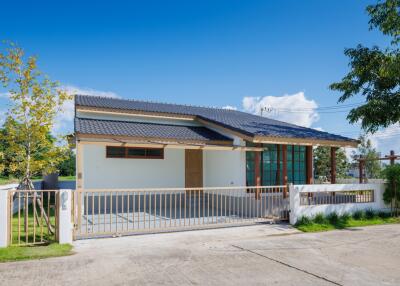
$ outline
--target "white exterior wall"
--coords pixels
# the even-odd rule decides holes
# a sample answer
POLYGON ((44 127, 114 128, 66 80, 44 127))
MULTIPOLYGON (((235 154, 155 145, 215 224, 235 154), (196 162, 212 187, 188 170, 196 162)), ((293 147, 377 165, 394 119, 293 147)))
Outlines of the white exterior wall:
POLYGON ((352 213, 358 210, 365 210, 369 209, 378 210, 386 210, 388 208, 383 201, 384 184, 324 184, 320 185, 291 185, 289 190, 290 198, 290 223, 294 225, 301 216, 312 217, 319 213, 322 213, 326 215, 335 212, 339 215, 346 213, 352 213), (361 191, 363 190, 374 190, 374 202, 368 203, 352 203, 332 204, 310 205, 300 205, 300 193, 326 192, 351 191, 361 191))
POLYGON ((244 151, 228 151, 208 150, 204 150, 203 153, 203 182, 205 187, 216 187, 239 186, 246 186, 246 160, 244 151))
MULTIPOLYGON (((158 159, 138 159, 106 158, 104 145, 82 144, 83 164, 83 168, 82 187, 87 189, 122 188, 164 188, 185 187, 185 149, 172 149, 166 148, 164 154, 164 160, 158 159)), ((246 186, 246 151, 203 150, 203 186, 210 187, 246 186)), ((122 115, 77 111, 77 117, 83 118, 145 122, 165 124, 203 126, 194 120, 174 119, 128 115, 120 114, 122 115)), ((211 129, 232 139, 235 146, 245 146, 245 142, 239 137, 212 127, 206 126, 211 129)))
MULTIPOLYGON (((205 187, 213 187, 246 186, 246 151, 235 151, 205 150, 203 153, 203 183, 205 187)), ((239 137, 223 131, 219 129, 208 126, 207 127, 229 138, 233 139, 233 144, 236 146, 245 146, 245 142, 239 137)))
POLYGON ((171 188, 178 187, 180 188, 185 186, 184 149, 165 149, 164 154, 164 159, 136 159, 114 158, 106 158, 106 147, 102 145, 83 144, 83 188, 89 189, 122 188, 171 188))

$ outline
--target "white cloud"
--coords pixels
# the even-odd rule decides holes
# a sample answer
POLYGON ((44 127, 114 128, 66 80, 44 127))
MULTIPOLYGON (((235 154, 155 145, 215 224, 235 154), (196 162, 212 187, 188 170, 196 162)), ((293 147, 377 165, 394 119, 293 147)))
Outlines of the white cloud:
POLYGON ((228 105, 225 106, 221 108, 223 109, 232 110, 237 110, 237 107, 228 105))
MULTIPOLYGON (((72 132, 72 122, 74 118, 74 103, 73 99, 64 102, 63 107, 62 105, 61 110, 57 115, 53 129, 53 133, 56 133, 62 129, 66 130, 68 132, 72 132)), ((82 88, 71 85, 60 86, 60 89, 65 90, 68 94, 73 95, 77 95, 77 94, 81 95, 98 96, 105 97, 120 98, 116 93, 109 91, 103 91, 97 90, 90 88, 82 88)))
POLYGON ((254 97, 244 97, 242 102, 244 111, 260 115, 263 108, 263 116, 291 123, 302 126, 309 127, 315 122, 319 120, 319 115, 316 109, 318 106, 314 100, 310 100, 305 97, 304 92, 299 92, 292 95, 276 96, 254 97))
POLYGON ((8 92, 4 92, 0 93, 0 98, 4 98, 8 99, 10 95, 10 93, 8 92))
POLYGON ((368 136, 368 137, 371 141, 372 145, 380 152, 384 155, 385 155, 389 154, 390 150, 395 150, 396 154, 400 152, 400 124, 394 124, 382 130, 380 130, 373 134, 369 135, 368 136))

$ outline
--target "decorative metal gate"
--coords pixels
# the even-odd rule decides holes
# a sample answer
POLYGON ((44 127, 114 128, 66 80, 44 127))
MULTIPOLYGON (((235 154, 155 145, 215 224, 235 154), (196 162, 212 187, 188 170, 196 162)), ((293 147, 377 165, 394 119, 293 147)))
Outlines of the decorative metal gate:
POLYGON ((75 229, 74 234, 76 239, 92 237, 111 236, 116 236, 149 232, 153 233, 180 230, 219 227, 242 224, 249 224, 279 220, 288 220, 289 201, 288 190, 287 186, 261 186, 259 187, 195 188, 167 189, 132 189, 110 190, 106 189, 94 190, 76 190, 74 196, 74 221, 75 229))

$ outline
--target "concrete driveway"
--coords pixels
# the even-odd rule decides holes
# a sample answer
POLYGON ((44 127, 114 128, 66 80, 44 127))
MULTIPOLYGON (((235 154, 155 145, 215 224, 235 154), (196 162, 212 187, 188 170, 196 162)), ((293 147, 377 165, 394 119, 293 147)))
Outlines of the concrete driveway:
POLYGON ((0 264, 0 285, 162 285, 332 285, 400 285, 400 225, 390 225, 360 228, 322 233, 306 234, 300 233, 285 225, 260 225, 254 226, 163 234, 134 236, 128 237, 77 241, 75 245, 76 255, 36 261, 0 264))

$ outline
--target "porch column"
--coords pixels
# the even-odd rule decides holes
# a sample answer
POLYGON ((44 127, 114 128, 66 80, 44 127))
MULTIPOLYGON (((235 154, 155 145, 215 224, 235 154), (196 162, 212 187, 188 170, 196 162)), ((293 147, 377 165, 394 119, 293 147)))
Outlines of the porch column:
MULTIPOLYGON (((260 168, 261 158, 261 151, 256 151, 255 154, 255 158, 254 162, 255 166, 254 168, 255 172, 255 185, 257 186, 261 186, 261 172, 260 168)), ((257 201, 260 197, 259 189, 257 188, 255 192, 255 198, 257 201)))
MULTIPOLYGON (((288 187, 288 183, 287 168, 287 145, 280 145, 282 146, 281 151, 282 149, 282 157, 283 165, 282 163, 283 185, 287 187, 288 187)), ((288 189, 284 188, 283 193, 283 197, 286 198, 287 196, 287 190, 288 189)))
POLYGON ((391 150, 390 153, 390 165, 394 165, 395 163, 395 155, 394 150, 391 150))
POLYGON ((261 186, 261 172, 260 168, 261 158, 261 153, 260 151, 256 151, 255 154, 255 158, 254 162, 255 166, 254 165, 255 175, 255 185, 257 186, 261 186))
POLYGON ((282 159, 283 163, 282 165, 283 173, 282 171, 283 177, 283 185, 287 185, 288 184, 287 167, 287 145, 281 145, 282 147, 282 159))
POLYGON ((336 153, 337 147, 331 147, 330 158, 331 156, 331 184, 335 184, 336 182, 336 153))
POLYGON ((359 183, 362 184, 363 182, 363 178, 364 174, 363 176, 364 164, 364 160, 363 162, 362 157, 360 154, 359 165, 359 183))
POLYGON ((313 184, 313 146, 306 146, 306 184, 313 184))

